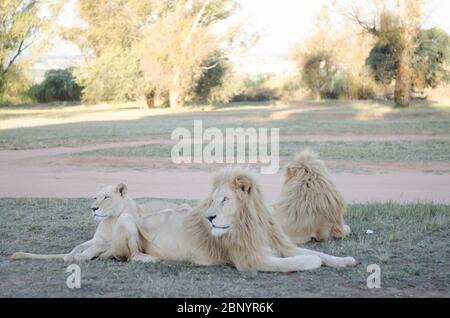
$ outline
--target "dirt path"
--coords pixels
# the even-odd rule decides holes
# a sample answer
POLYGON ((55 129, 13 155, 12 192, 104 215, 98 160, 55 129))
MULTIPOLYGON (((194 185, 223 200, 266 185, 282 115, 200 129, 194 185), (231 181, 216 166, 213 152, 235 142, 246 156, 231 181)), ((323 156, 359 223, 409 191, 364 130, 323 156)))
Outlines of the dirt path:
MULTIPOLYGON (((126 182, 130 189, 130 194, 135 197, 154 197, 176 199, 200 199, 208 192, 210 181, 214 172, 152 169, 143 169, 139 171, 135 169, 117 166, 113 167, 105 167, 93 165, 60 165, 48 164, 48 161, 54 162, 58 155, 68 154, 90 150, 129 146, 136 146, 164 142, 159 140, 113 143, 87 146, 78 148, 55 148, 31 150, 9 151, 0 151, 0 197, 91 197, 98 183, 112 184, 120 182, 126 182)), ((413 165, 404 165, 394 164, 395 169, 385 172, 387 163, 380 163, 379 166, 383 173, 333 173, 332 177, 349 202, 388 201, 404 202, 431 201, 450 204, 450 177, 449 170, 441 174, 433 174, 420 171, 413 165)), ((268 201, 274 201, 278 196, 283 177, 280 173, 276 175, 261 175, 261 182, 268 201)), ((450 164, 441 164, 436 166, 437 170, 445 168, 450 169, 450 164)), ((372 168, 376 168, 377 164, 372 164, 372 168)))

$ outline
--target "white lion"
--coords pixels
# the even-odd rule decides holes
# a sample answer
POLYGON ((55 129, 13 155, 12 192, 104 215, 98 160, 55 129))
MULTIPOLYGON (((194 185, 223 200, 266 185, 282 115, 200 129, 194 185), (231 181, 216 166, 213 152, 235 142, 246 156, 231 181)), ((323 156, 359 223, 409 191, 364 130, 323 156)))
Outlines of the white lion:
MULTIPOLYGON (((99 224, 92 239, 77 246, 69 254, 35 254, 19 252, 12 255, 11 258, 16 260, 23 259, 62 259, 66 262, 91 260, 97 257, 111 257, 111 247, 113 242, 113 238, 122 235, 122 229, 128 227, 131 219, 134 227, 136 220, 140 220, 147 215, 160 210, 168 208, 176 208, 178 205, 167 202, 155 200, 143 205, 139 206, 126 193, 128 188, 123 183, 116 186, 109 186, 99 185, 97 189, 97 193, 91 208, 91 212, 93 217, 99 224)), ((151 257, 142 253, 134 253, 129 259, 139 261, 152 259, 151 257)), ((140 242, 138 233, 132 233, 129 242, 135 244, 140 242)), ((131 246, 134 249, 138 248, 131 246)))
POLYGON ((329 175, 325 165, 313 152, 305 151, 300 154, 291 162, 287 166, 285 172, 285 179, 278 202, 273 207, 275 217, 279 222, 286 233, 296 244, 301 244, 314 239, 318 241, 325 241, 329 239, 342 238, 350 233, 350 227, 344 224, 344 218, 347 208, 346 203, 342 196, 332 181, 329 175))
POLYGON ((260 186, 253 175, 248 171, 234 168, 222 171, 215 176, 211 193, 200 205, 193 209, 186 205, 176 206, 157 212, 139 214, 137 205, 127 196, 123 194, 122 199, 111 201, 117 208, 111 207, 108 211, 117 211, 110 218, 117 218, 118 212, 122 213, 115 222, 114 231, 107 236, 99 238, 102 243, 91 253, 76 254, 75 259, 81 260, 96 256, 105 257, 114 257, 121 260, 136 260, 153 262, 159 260, 167 260, 189 262, 200 265, 230 264, 241 270, 284 272, 298 271, 318 268, 323 264, 335 267, 355 266, 357 262, 351 257, 337 257, 297 247, 290 241, 269 211, 262 197, 260 186))

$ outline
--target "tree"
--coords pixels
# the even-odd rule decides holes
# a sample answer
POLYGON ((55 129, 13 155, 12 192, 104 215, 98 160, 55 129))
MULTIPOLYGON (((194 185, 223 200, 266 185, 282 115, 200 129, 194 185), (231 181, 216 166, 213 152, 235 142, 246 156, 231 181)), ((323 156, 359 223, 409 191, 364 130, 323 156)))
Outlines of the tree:
POLYGON ((73 69, 54 69, 46 71, 44 80, 40 84, 32 86, 30 89, 30 95, 40 103, 56 101, 79 101, 81 97, 81 88, 75 81, 73 75, 73 69))
POLYGON ((93 1, 87 0, 78 0, 79 15, 83 21, 83 25, 75 27, 67 28, 61 30, 62 37, 74 43, 86 53, 86 62, 75 70, 75 77, 83 88, 83 99, 90 102, 107 101, 133 100, 144 94, 143 89, 143 80, 138 53, 135 48, 142 40, 144 27, 151 23, 152 11, 152 5, 151 1, 131 0, 118 0, 114 1, 104 0, 93 1))
POLYGON ((362 7, 341 8, 341 12, 347 17, 358 25, 365 31, 374 36, 379 41, 381 45, 388 45, 392 52, 392 56, 396 66, 395 75, 395 90, 394 97, 396 106, 401 107, 407 107, 410 103, 410 96, 412 84, 412 53, 415 49, 415 41, 416 33, 419 28, 422 16, 425 0, 399 0, 397 1, 388 3, 385 1, 372 1, 375 5, 375 13, 370 17, 363 18, 362 7), (389 4, 393 4, 390 8, 389 4))
POLYGON ((150 24, 152 20, 152 1, 132 0, 99 0, 95 1, 87 0, 77 0, 79 15, 83 22, 83 24, 79 26, 67 28, 62 28, 60 33, 65 39, 74 43, 95 59, 105 53, 110 52, 112 48, 118 48, 127 49, 131 48, 134 44, 142 39, 142 32, 146 25, 150 24))
POLYGON ((366 57, 372 45, 372 41, 366 37, 361 36, 353 24, 346 21, 340 25, 332 24, 328 6, 324 6, 321 11, 317 14, 315 21, 316 30, 305 42, 295 47, 292 53, 292 57, 298 68, 303 82, 315 99, 326 98, 365 98, 368 94, 367 76, 362 72, 366 57), (357 45, 358 49, 348 49, 356 47, 357 45))
POLYGON ((219 43, 225 38, 212 33, 211 29, 216 23, 229 17, 237 7, 235 0, 154 0, 150 1, 134 0, 99 1, 79 0, 79 9, 84 25, 62 31, 63 36, 76 44, 85 51, 88 61, 75 72, 77 79, 84 88, 83 98, 91 101, 135 99, 139 96, 145 96, 148 106, 153 107, 161 96, 168 96, 171 107, 177 108, 182 105, 203 72, 210 67, 203 64, 218 47, 219 43))
MULTIPOLYGON (((416 35, 415 40, 415 48, 411 56, 411 69, 412 87, 420 89, 431 88, 436 88, 439 84, 448 82, 449 78, 449 73, 448 66, 450 62, 450 37, 445 31, 435 28, 427 30, 419 30, 416 35)), ((392 81, 396 79, 398 66, 396 65, 395 50, 391 45, 377 42, 371 51, 365 63, 370 67, 373 76, 376 81, 388 86, 392 81)))
POLYGON ((390 46, 385 44, 384 45, 379 42, 375 44, 366 60, 366 65, 370 66, 371 73, 375 80, 376 81, 386 86, 390 84, 395 79, 397 66, 394 57, 394 53, 390 46))
POLYGON ((137 55, 133 50, 120 47, 112 47, 100 55, 98 57, 76 69, 74 73, 78 83, 83 87, 83 100, 93 103, 103 101, 120 101, 135 100, 144 94, 143 79, 139 66, 139 61, 137 55))
POLYGON ((43 20, 38 17, 38 9, 36 0, 2 0, 0 3, 0 95, 5 87, 9 72, 13 70, 13 66, 17 63, 19 57, 23 55, 24 51, 32 45, 38 39, 38 32, 43 24, 43 20))
POLYGON ((142 52, 141 63, 148 88, 158 93, 168 92, 170 108, 178 108, 182 106, 190 91, 194 88, 197 81, 205 70, 210 68, 203 63, 219 48, 219 43, 227 38, 233 38, 230 32, 223 37, 212 33, 211 29, 217 22, 222 21, 232 15, 238 7, 234 0, 179 0, 169 1, 162 1, 155 9, 155 15, 159 18, 146 29, 146 36, 141 48, 142 52))
POLYGON ((337 71, 337 67, 333 60, 333 55, 326 51, 318 51, 320 52, 304 53, 301 66, 302 70, 302 80, 305 84, 312 92, 316 100, 319 100, 324 97, 330 97, 330 92, 332 91, 333 81, 337 71))
POLYGON ((427 88, 435 88, 441 84, 448 83, 450 80, 450 36, 443 30, 437 28, 433 28, 428 30, 420 30, 417 35, 416 40, 416 48, 412 60, 413 69, 415 70, 413 78, 413 86, 420 89, 427 88))
POLYGON ((232 63, 225 57, 221 51, 216 52, 210 57, 203 62, 202 67, 203 72, 195 84, 192 100, 203 103, 228 102, 242 90, 242 81, 238 78, 234 72, 232 63))

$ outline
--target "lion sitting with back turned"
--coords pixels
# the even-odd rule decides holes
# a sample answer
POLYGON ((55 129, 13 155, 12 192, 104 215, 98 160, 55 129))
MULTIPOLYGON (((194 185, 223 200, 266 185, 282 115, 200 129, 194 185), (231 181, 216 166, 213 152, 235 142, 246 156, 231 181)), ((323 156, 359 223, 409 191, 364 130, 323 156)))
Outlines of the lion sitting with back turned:
POLYGON ((332 181, 330 177, 323 161, 319 160, 315 154, 308 151, 304 151, 288 164, 285 170, 285 179, 278 202, 273 207, 274 215, 288 236, 297 244, 305 243, 313 239, 320 241, 325 241, 329 239, 342 238, 350 233, 350 227, 344 224, 344 217, 347 209, 346 202, 332 181))

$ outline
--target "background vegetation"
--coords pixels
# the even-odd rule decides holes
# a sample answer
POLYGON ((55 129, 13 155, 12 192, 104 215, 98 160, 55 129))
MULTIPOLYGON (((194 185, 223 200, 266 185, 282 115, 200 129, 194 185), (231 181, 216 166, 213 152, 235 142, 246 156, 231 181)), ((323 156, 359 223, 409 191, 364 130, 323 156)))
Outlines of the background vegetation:
POLYGON ((318 12, 315 23, 316 31, 312 36, 292 49, 292 59, 298 67, 298 74, 290 76, 263 74, 257 77, 237 73, 228 57, 254 44, 258 35, 247 34, 244 23, 226 22, 240 10, 237 0, 185 0, 141 1, 133 0, 99 1, 77 0, 77 9, 83 24, 75 27, 60 27, 55 21, 63 2, 59 0, 4 0, 0 5, 0 14, 5 22, 0 27, 0 102, 10 104, 19 103, 82 100, 90 103, 128 101, 145 101, 148 107, 167 106, 177 109, 189 103, 222 103, 232 101, 259 101, 283 99, 394 99, 396 106, 409 106, 411 98, 427 98, 430 89, 446 85, 450 78, 450 37, 443 29, 423 29, 425 0, 368 0, 353 6, 344 5, 340 0, 318 12), (24 65, 29 58, 27 53, 37 40, 45 35, 58 36, 75 44, 84 52, 85 62, 74 69, 49 71, 42 83, 32 84, 27 78, 24 65), (338 24, 330 16, 330 12, 339 12, 342 18, 338 24), (223 31, 216 32, 221 24, 223 31))

